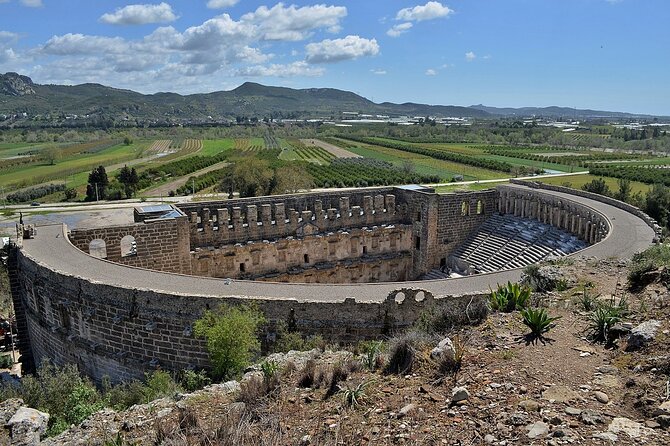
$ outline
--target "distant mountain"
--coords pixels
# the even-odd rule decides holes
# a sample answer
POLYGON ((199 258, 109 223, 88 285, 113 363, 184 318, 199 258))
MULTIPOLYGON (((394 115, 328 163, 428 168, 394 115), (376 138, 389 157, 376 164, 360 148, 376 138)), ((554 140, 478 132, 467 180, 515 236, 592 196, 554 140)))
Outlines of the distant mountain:
POLYGON ((174 93, 159 93, 146 95, 128 90, 118 89, 96 84, 84 84, 71 86, 34 84, 30 78, 16 73, 0 74, 0 115, 26 114, 28 119, 48 122, 85 117, 117 121, 144 122, 202 122, 234 119, 239 116, 262 118, 266 117, 283 118, 338 118, 342 112, 357 112, 363 114, 401 116, 428 116, 485 117, 489 114, 484 111, 466 107, 429 105, 408 103, 404 104, 383 103, 377 104, 352 92, 326 88, 295 89, 269 86, 248 82, 231 91, 220 91, 203 94, 182 95, 174 93))
POLYGON ((602 118, 649 118, 654 116, 621 112, 605 111, 554 106, 546 107, 499 108, 480 105, 472 105, 470 108, 486 112, 491 115, 509 117, 514 117, 514 116, 527 118, 532 117, 560 118, 569 119, 602 118))
POLYGON ((69 120, 71 125, 83 125, 85 121, 132 125, 205 123, 234 120, 238 117, 259 118, 339 118, 344 111, 370 115, 496 118, 500 116, 519 117, 575 118, 579 119, 599 117, 610 118, 650 117, 626 113, 556 107, 536 108, 500 108, 477 105, 469 107, 408 103, 398 104, 387 102, 375 103, 352 92, 328 88, 295 89, 283 87, 265 86, 257 83, 247 82, 232 90, 200 94, 183 95, 167 92, 146 95, 134 91, 114 88, 92 83, 71 86, 35 84, 29 77, 11 72, 0 75, 0 125, 60 125, 69 120))

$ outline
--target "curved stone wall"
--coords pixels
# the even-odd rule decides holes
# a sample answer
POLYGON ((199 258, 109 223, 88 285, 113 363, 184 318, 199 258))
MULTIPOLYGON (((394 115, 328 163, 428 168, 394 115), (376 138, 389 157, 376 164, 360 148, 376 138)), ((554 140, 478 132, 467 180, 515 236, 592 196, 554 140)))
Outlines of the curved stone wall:
MULTIPOLYGON (((351 341, 382 336, 411 325, 425 311, 444 311, 456 322, 465 322, 481 313, 489 286, 518 279, 518 270, 456 279, 421 282, 339 285, 254 282, 208 278, 143 269, 89 256, 73 245, 64 226, 37 227, 34 237, 25 239, 11 258, 14 277, 13 295, 17 308, 23 308, 24 331, 20 334, 30 338, 31 353, 36 362, 48 357, 58 363, 73 362, 94 379, 99 380, 106 374, 116 380, 142 377, 143 372, 158 367, 172 369, 209 367, 203 342, 193 336, 192 324, 205 311, 223 303, 234 305, 253 302, 265 313, 269 323, 264 335, 266 342, 271 342, 276 324, 282 322, 306 334, 319 334, 330 340, 351 341)), ((427 194, 403 199, 404 191, 396 194, 404 206, 403 214, 416 216, 415 221, 407 221, 414 237, 424 237, 414 251, 421 251, 414 259, 429 265, 438 264, 443 247, 453 240, 441 240, 438 215, 448 215, 439 206, 457 213, 465 231, 488 211, 482 203, 480 216, 461 213, 462 203, 476 206, 480 197, 501 197, 499 201, 488 201, 499 210, 542 219, 577 232, 594 241, 603 239, 605 229, 630 241, 629 250, 651 243, 653 234, 643 222, 633 215, 584 199, 572 199, 564 194, 538 191, 512 186, 478 195, 469 194, 445 196, 427 194), (629 236, 620 232, 636 227, 638 220, 650 234, 641 229, 629 236), (605 213, 620 212, 610 222, 605 213)), ((607 240, 584 250, 611 256, 621 246, 607 240)), ((110 228, 117 238, 125 231, 110 228)), ((151 235, 151 224, 143 227, 151 235)))

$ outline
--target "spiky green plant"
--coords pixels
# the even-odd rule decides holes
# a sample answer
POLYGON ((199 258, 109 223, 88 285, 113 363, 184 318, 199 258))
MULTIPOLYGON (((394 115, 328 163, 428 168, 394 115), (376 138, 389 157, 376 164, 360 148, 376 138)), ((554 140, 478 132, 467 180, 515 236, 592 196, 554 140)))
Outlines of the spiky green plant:
POLYGON ((608 341, 609 333, 610 329, 616 324, 620 322, 625 318, 629 311, 627 301, 624 297, 617 302, 614 296, 612 299, 599 304, 595 310, 590 314, 590 326, 592 339, 597 342, 604 342, 608 341))
POLYGON ((380 360, 380 356, 383 345, 383 341, 370 341, 363 344, 363 348, 364 358, 363 362, 366 368, 370 371, 374 371, 379 364, 380 360))
POLYGON ((518 309, 519 310, 528 306, 531 294, 531 289, 527 286, 522 286, 517 283, 508 282, 507 285, 499 285, 496 291, 491 290, 489 298, 489 304, 492 310, 496 311, 511 312, 518 309))
POLYGON ((545 308, 525 308, 520 311, 522 316, 524 325, 530 328, 531 333, 534 337, 541 338, 547 332, 555 326, 555 321, 561 318, 561 316, 554 317, 550 317, 545 308))
POLYGON ((339 391, 342 395, 344 404, 345 406, 355 408, 361 405, 364 401, 366 397, 365 388, 371 383, 364 381, 353 387, 344 387, 338 386, 339 391))

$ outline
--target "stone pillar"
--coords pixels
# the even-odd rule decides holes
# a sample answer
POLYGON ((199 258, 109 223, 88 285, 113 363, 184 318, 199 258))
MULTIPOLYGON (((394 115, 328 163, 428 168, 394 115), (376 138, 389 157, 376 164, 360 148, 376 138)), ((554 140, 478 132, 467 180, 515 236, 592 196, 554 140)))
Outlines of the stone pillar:
POLYGON ((315 220, 314 222, 320 230, 324 229, 326 225, 325 218, 325 213, 323 209, 323 205, 321 200, 315 200, 314 207, 314 212, 315 220))
POLYGON ((363 196, 363 210, 364 214, 363 217, 366 224, 370 225, 374 223, 373 200, 373 196, 363 196))
POLYGON ((261 205, 261 221, 264 227, 265 226, 270 227, 272 224, 272 216, 271 205, 269 204, 265 204, 261 205))
POLYGON ((210 219, 210 212, 209 208, 204 208, 202 211, 202 224, 204 241, 207 245, 212 243, 213 230, 212 223, 210 219))
POLYGON ((384 207, 384 196, 380 194, 374 196, 374 209, 375 213, 383 213, 384 207))
POLYGON ((327 217, 326 228, 331 229, 335 228, 338 224, 337 217, 338 210, 334 208, 329 208, 327 211, 327 217))
POLYGON ((285 203, 274 203, 275 217, 275 222, 277 230, 277 237, 281 237, 285 235, 286 218, 285 209, 285 203))
POLYGON ((341 221, 341 225, 344 226, 348 225, 350 222, 350 216, 349 197, 341 197, 339 200, 339 210, 341 221))
POLYGON ((396 211, 395 199, 396 197, 391 194, 389 194, 384 197, 386 212, 389 215, 395 215, 396 211))
POLYGON ((258 239, 260 230, 257 223, 258 221, 258 213, 256 205, 248 205, 246 211, 246 217, 248 225, 249 237, 253 239, 258 239))

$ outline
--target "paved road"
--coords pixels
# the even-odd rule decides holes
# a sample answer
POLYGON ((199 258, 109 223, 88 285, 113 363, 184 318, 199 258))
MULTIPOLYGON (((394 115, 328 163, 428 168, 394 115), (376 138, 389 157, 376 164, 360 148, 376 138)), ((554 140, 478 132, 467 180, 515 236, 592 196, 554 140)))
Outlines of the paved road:
MULTIPOLYGON (((24 241, 24 254, 64 274, 86 277, 96 282, 118 286, 145 289, 187 295, 212 296, 231 296, 265 298, 294 299, 300 301, 341 301, 350 296, 361 302, 370 302, 383 300, 392 291, 402 287, 414 287, 426 289, 437 295, 461 294, 486 291, 500 283, 519 280, 520 269, 454 279, 393 283, 355 284, 281 284, 265 282, 233 281, 228 285, 221 279, 177 275, 127 267, 88 256, 69 243, 61 225, 37 227, 38 233, 35 239, 24 241)), ((655 233, 641 219, 615 207, 588 199, 558 192, 542 191, 586 204, 610 217, 612 228, 609 236, 600 243, 573 254, 598 258, 627 257, 651 245, 655 233)))

